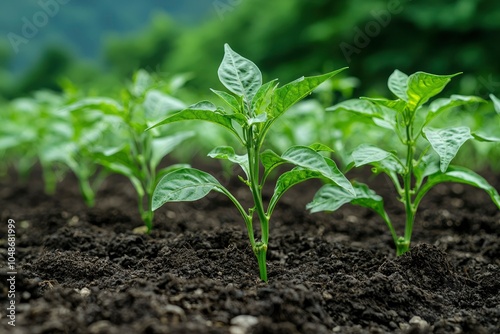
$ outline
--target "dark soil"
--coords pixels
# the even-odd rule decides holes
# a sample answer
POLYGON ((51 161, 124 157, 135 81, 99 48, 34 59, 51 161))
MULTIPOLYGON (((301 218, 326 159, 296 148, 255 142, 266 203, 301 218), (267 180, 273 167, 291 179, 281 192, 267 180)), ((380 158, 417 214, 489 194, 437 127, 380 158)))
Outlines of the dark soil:
MULTIPOLYGON (((2 306, 0 332, 17 333, 276 333, 500 333, 500 213, 484 192, 464 185, 441 185, 429 193, 417 216, 411 252, 397 258, 387 227, 376 215, 362 208, 347 206, 332 214, 308 214, 304 207, 321 184, 310 182, 293 189, 281 199, 272 222, 268 258, 269 284, 259 281, 256 260, 250 248, 243 222, 230 202, 221 194, 214 193, 197 202, 168 204, 157 212, 152 235, 133 234, 133 229, 142 225, 136 210, 135 193, 127 181, 117 175, 107 179, 99 192, 96 208, 89 209, 84 206, 74 179, 68 176, 59 186, 56 197, 46 195, 39 177, 33 176, 28 186, 21 185, 14 177, 3 181, 0 188, 1 250, 2 257, 0 286, 2 306), (8 218, 16 221, 17 273, 16 280, 16 326, 11 328, 6 317, 7 293, 6 227, 8 218)), ((361 178, 384 196, 393 217, 403 222, 403 211, 386 179, 380 176, 374 179, 361 178)), ((227 185, 241 198, 248 198, 248 192, 235 181, 227 185)), ((500 178, 490 173, 482 174, 499 189, 500 178)))

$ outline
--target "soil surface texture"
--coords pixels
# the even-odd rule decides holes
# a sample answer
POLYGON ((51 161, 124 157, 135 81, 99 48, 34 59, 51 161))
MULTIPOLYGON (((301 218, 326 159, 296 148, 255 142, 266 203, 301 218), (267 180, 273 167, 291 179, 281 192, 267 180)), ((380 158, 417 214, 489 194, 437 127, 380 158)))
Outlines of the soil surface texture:
MULTIPOLYGON (((15 175, 0 181, 0 250, 2 262, 0 266, 0 333, 28 334, 55 333, 225 333, 235 334, 256 333, 500 333, 500 212, 483 191, 460 184, 443 184, 433 189, 422 203, 416 219, 410 252, 397 258, 388 229, 380 218, 369 210, 348 205, 333 213, 309 214, 305 207, 321 184, 314 181, 297 186, 282 197, 271 221, 267 284, 259 280, 257 261, 251 250, 243 221, 230 201, 222 194, 214 193, 196 202, 167 204, 156 212, 154 229, 150 235, 134 233, 134 229, 142 226, 133 189, 126 179, 119 176, 110 176, 98 192, 96 207, 87 209, 82 200, 75 179, 69 175, 58 185, 56 196, 45 195, 40 173, 34 173, 26 185, 20 182, 15 175), (10 218, 16 221, 15 327, 8 324, 8 307, 7 223, 10 218)), ((398 222, 398 234, 403 234, 404 210, 385 176, 369 177, 364 171, 354 177, 368 184, 385 198, 389 214, 398 222)), ((249 204, 250 196, 246 187, 238 181, 215 174, 242 201, 249 204)), ((495 173, 480 173, 499 190, 500 179, 495 173)), ((256 235, 261 234, 256 221, 256 235)))

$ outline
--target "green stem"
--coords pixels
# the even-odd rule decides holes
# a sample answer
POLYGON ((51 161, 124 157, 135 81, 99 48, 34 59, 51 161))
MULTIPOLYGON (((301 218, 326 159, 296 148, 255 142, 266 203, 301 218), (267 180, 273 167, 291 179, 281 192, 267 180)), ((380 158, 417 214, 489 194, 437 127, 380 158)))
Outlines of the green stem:
POLYGON ((404 176, 404 196, 403 201, 405 205, 406 216, 405 231, 404 238, 399 238, 396 245, 397 249, 397 255, 401 255, 407 251, 408 251, 410 245, 414 221, 415 211, 412 201, 412 186, 413 164, 414 146, 414 142, 412 137, 412 133, 411 120, 406 126, 406 135, 407 155, 406 168, 404 176))
POLYGON ((252 127, 249 127, 247 131, 247 150, 249 165, 249 178, 250 188, 259 220, 261 227, 261 241, 257 243, 254 248, 254 252, 256 255, 259 265, 260 277, 263 281, 267 281, 266 257, 269 237, 269 217, 266 215, 262 200, 262 188, 259 181, 259 172, 260 162, 259 158, 260 146, 259 138, 254 138, 254 133, 252 127))

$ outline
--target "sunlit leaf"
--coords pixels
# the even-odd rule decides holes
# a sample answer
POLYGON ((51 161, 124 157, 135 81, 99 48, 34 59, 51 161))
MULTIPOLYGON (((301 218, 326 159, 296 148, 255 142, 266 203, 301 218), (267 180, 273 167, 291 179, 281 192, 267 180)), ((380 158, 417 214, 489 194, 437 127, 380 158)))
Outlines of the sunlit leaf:
POLYGON ((246 104, 250 107, 253 98, 261 86, 262 84, 262 75, 258 67, 251 61, 243 57, 232 50, 228 44, 225 44, 224 48, 225 52, 222 62, 218 70, 218 75, 220 80, 228 90, 242 97, 246 104))
POLYGON ((415 111, 417 108, 442 91, 446 85, 450 82, 452 78, 462 73, 458 73, 449 75, 438 75, 422 72, 417 72, 409 76, 407 93, 408 99, 408 106, 410 110, 415 111))

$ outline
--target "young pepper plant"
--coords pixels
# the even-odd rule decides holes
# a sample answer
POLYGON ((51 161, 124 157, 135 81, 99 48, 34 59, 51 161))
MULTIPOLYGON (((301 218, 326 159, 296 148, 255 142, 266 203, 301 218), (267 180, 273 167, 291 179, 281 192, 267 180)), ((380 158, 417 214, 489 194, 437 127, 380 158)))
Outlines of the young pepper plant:
POLYGON ((172 134, 168 132, 153 131, 145 132, 147 127, 170 113, 179 111, 185 107, 182 102, 156 89, 155 85, 147 71, 140 70, 135 74, 133 86, 122 92, 122 103, 109 98, 86 98, 66 108, 72 112, 80 112, 99 111, 108 117, 101 119, 114 125, 114 131, 102 135, 101 147, 93 149, 94 161, 108 170, 125 176, 131 181, 138 195, 138 207, 147 234, 152 230, 154 214, 151 209, 153 192, 160 178, 173 170, 188 166, 184 164, 173 165, 162 169, 158 169, 159 164, 166 155, 183 142, 195 134, 189 131, 182 131, 172 134), (113 135, 109 141, 106 135, 113 135))
POLYGON ((248 187, 252 195, 254 205, 246 210, 238 200, 210 174, 193 168, 185 168, 169 173, 160 180, 153 194, 152 210, 156 210, 167 202, 184 201, 195 201, 205 196, 212 190, 225 194, 234 204, 244 220, 253 252, 257 258, 261 280, 267 281, 266 257, 269 240, 269 223, 274 209, 282 195, 294 185, 311 178, 321 178, 329 180, 348 192, 353 192, 351 184, 338 169, 333 161, 317 152, 328 149, 324 146, 317 144, 310 147, 302 146, 289 147, 281 156, 270 150, 262 151, 264 141, 273 124, 291 106, 308 95, 319 85, 344 69, 313 77, 304 77, 278 88, 277 79, 262 85, 262 76, 258 67, 252 62, 236 53, 226 43, 224 56, 218 71, 219 80, 231 93, 213 90, 229 107, 230 111, 219 108, 207 101, 200 102, 159 122, 154 127, 180 121, 202 120, 212 122, 222 126, 235 136, 244 148, 245 154, 237 155, 234 148, 229 146, 218 147, 209 153, 211 158, 224 159, 241 166, 246 177, 239 176, 240 180, 248 187), (263 202, 262 190, 271 172, 282 164, 292 164, 295 168, 282 174, 277 180, 273 194, 266 209, 263 202), (261 238, 256 240, 253 225, 255 213, 260 222, 261 238))
POLYGON ((335 210, 344 204, 349 203, 369 208, 379 214, 388 226, 395 244, 397 256, 409 250, 415 217, 419 204, 426 193, 437 184, 445 182, 457 182, 477 187, 486 191, 496 205, 500 208, 500 197, 497 191, 483 178, 468 168, 449 165, 464 142, 479 136, 471 133, 470 128, 463 126, 437 129, 428 125, 434 118, 451 108, 484 101, 478 97, 457 95, 435 100, 428 106, 424 106, 431 98, 440 93, 455 75, 435 75, 422 72, 418 72, 409 76, 397 70, 388 79, 389 90, 396 95, 397 99, 393 100, 381 98, 363 98, 359 100, 348 100, 330 108, 331 111, 345 110, 368 117, 381 131, 386 130, 390 131, 395 135, 401 146, 394 145, 390 151, 371 145, 363 144, 353 151, 352 155, 354 167, 371 165, 374 173, 386 173, 393 182, 400 200, 404 205, 406 214, 405 231, 403 236, 398 236, 389 216, 384 209, 383 199, 365 185, 360 183, 354 184, 356 195, 352 195, 336 185, 326 184, 318 191, 313 200, 307 207, 313 212, 335 210))

